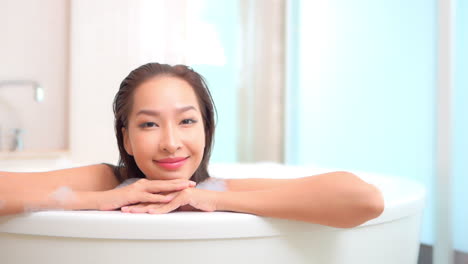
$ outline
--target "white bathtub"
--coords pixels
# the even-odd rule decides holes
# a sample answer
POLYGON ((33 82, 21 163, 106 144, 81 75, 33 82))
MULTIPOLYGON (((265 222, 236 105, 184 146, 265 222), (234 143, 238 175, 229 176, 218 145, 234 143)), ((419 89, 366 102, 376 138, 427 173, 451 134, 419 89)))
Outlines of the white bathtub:
MULTIPOLYGON (((365 263, 394 264, 417 264, 421 221, 425 198, 425 190, 420 184, 400 178, 352 171, 366 181, 376 185, 382 190, 385 201, 385 211, 381 216, 354 228, 348 229, 335 228, 310 223, 263 217, 248 214, 224 212, 177 212, 161 215, 137 214, 127 214, 116 211, 111 212, 89 211, 47 211, 0 217, 0 262, 5 264, 38 263, 163 263, 249 263, 290 264, 309 263, 332 264, 361 264, 365 263)), ((312 175, 333 170, 326 169, 286 166, 268 163, 258 164, 216 164, 209 166, 213 177, 225 178, 268 177, 275 178, 292 178, 312 175)), ((18 170, 28 171, 24 167, 18 170)))

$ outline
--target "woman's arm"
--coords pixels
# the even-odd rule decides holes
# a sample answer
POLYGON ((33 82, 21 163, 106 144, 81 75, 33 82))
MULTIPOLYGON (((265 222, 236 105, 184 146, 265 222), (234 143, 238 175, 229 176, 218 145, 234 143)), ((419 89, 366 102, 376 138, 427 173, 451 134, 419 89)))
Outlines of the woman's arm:
POLYGON ((14 214, 24 212, 25 210, 57 208, 70 209, 91 209, 96 207, 96 202, 93 196, 95 192, 109 190, 114 188, 119 184, 112 170, 108 165, 100 164, 87 166, 46 172, 0 172, 0 215, 14 214), (68 203, 63 203, 64 198, 74 198, 68 199, 68 203))
POLYGON ((357 226, 371 219, 378 217, 384 211, 384 202, 383 197, 379 190, 374 186, 365 182, 352 173, 341 171, 321 174, 315 176, 292 179, 233 179, 227 180, 228 192, 219 192, 216 209, 220 211, 232 211, 249 213, 269 217, 298 220, 342 228, 348 228, 357 226))
POLYGON ((277 188, 282 187, 292 179, 282 179, 260 178, 245 178, 243 179, 225 179, 226 187, 227 191, 235 192, 248 191, 256 191, 266 189, 277 188))

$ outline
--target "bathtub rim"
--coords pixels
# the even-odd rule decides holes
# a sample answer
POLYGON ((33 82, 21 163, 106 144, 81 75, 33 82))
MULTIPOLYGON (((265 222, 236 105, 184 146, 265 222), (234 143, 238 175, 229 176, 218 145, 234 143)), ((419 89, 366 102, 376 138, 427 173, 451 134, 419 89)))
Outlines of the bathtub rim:
MULTIPOLYGON (((130 239, 208 239, 213 238, 274 236, 282 234, 274 226, 286 226, 288 231, 299 227, 312 229, 323 228, 341 229, 305 222, 271 218, 233 212, 175 212, 163 215, 135 214, 127 214, 116 211, 107 212, 93 211, 43 211, 0 217, 0 232, 18 234, 24 234, 68 237, 130 239), (169 220, 178 224, 171 226, 169 220), (135 226, 140 227, 140 231, 135 230, 135 226), (80 231, 77 230, 76 226, 80 226, 80 231), (96 226, 96 222, 101 224, 96 226)), ((425 206, 426 191, 422 185, 414 181, 389 175, 364 172, 352 171, 364 180, 377 186, 383 193, 385 205, 384 212, 378 217, 354 228, 359 228, 389 222, 415 214, 421 213, 425 206)), ((324 169, 301 166, 282 165, 270 163, 266 165, 281 169, 307 169, 316 174, 326 171, 333 171, 333 169, 324 169)), ((210 165, 210 170, 226 169, 226 164, 217 164, 210 165)), ((259 166, 258 162, 253 164, 241 164, 245 169, 249 166, 259 166)), ((230 164, 234 166, 239 166, 239 164, 230 164)))
MULTIPOLYGON (((122 213, 118 211, 98 211, 85 210, 81 211, 45 211, 26 213, 10 216, 0 217, 0 232, 7 233, 67 237, 125 239, 201 239, 257 237, 276 236, 281 235, 285 232, 299 232, 303 230, 339 230, 343 228, 336 228, 307 222, 256 216, 256 215, 233 212, 176 212, 160 215, 122 213)), ((416 214, 422 214, 424 203, 424 189, 414 192, 408 197, 403 197, 399 200, 388 201, 381 216, 366 222, 354 228, 361 228, 393 221, 416 214)))
MULTIPOLYGON (((179 212, 163 215, 156 215, 163 218, 155 219, 149 219, 155 215, 141 214, 126 214, 118 212, 83 211, 42 211, 12 216, 0 217, 0 233, 56 237, 88 238, 97 239, 126 239, 149 240, 182 240, 205 239, 232 239, 266 237, 278 236, 307 231, 308 232, 337 232, 341 230, 348 230, 348 228, 338 228, 299 221, 272 218, 240 213, 222 212, 213 212, 209 213, 199 212, 179 212), (115 218, 116 215, 127 215, 123 218, 115 218), (210 220, 210 224, 202 225, 206 220, 210 220), (171 220, 178 220, 175 225, 171 220)), ((374 221, 369 221, 352 229, 364 228, 381 224, 385 224, 419 214, 422 218, 422 209, 410 215, 382 222, 374 221)))

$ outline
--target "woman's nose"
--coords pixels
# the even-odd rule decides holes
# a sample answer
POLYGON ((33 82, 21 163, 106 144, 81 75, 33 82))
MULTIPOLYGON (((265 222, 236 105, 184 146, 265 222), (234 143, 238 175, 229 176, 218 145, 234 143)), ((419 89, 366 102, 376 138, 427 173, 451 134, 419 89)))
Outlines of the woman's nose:
POLYGON ((167 126, 163 131, 163 136, 162 134, 160 145, 160 149, 165 152, 174 153, 179 149, 181 148, 181 144, 179 136, 176 130, 171 127, 173 126, 167 126))

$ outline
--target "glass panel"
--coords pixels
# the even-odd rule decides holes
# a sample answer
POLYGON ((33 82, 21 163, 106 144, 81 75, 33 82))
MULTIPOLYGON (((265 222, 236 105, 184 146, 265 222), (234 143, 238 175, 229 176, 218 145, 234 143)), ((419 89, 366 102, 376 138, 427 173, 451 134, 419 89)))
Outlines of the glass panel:
POLYGON ((433 210, 432 187, 434 168, 434 101, 436 61, 435 30, 436 20, 435 1, 380 1, 368 0, 346 1, 318 1, 300 1, 297 63, 298 79, 296 95, 289 104, 296 108, 295 119, 289 126, 294 127, 288 138, 288 142, 300 142, 300 144, 288 144, 288 162, 295 164, 311 164, 323 167, 359 170, 388 174, 416 180, 426 186, 428 197, 422 225, 421 243, 433 244, 433 210))
POLYGON ((453 198, 453 227, 454 249, 458 251, 455 255, 455 263, 468 263, 468 229, 467 225, 468 221, 468 194, 467 190, 468 186, 468 106, 468 76, 467 72, 468 66, 468 1, 456 1, 455 32, 455 75, 454 108, 454 133, 453 150, 454 164, 453 193, 452 200, 453 198), (460 256, 463 252, 464 256, 460 256))

